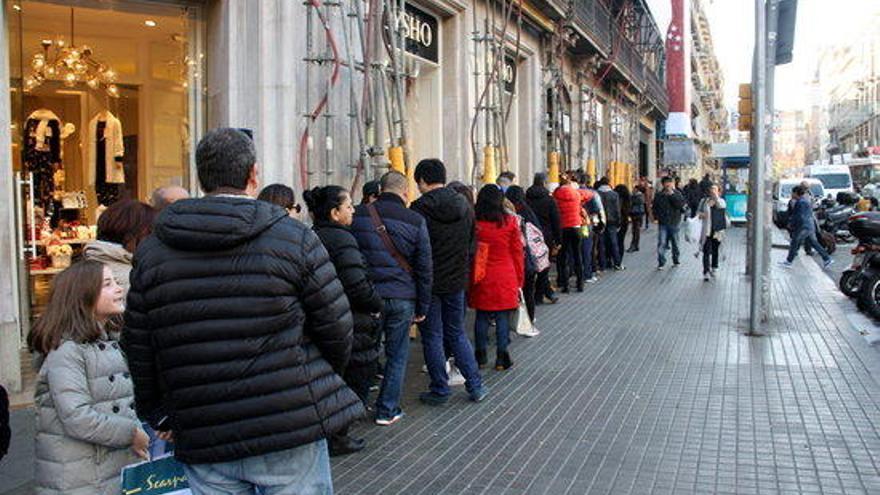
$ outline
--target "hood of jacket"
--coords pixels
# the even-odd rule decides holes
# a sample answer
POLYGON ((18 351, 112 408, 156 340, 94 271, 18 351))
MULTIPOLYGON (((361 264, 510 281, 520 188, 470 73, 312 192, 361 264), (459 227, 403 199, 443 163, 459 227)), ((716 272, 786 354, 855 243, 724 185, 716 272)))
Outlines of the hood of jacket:
POLYGON ((527 189, 526 194, 526 199, 534 200, 544 198, 549 198, 550 194, 549 190, 543 186, 533 185, 527 189))
POLYGON ((172 248, 187 251, 218 251, 232 248, 250 241, 275 224, 288 216, 284 209, 276 205, 242 196, 211 196, 204 198, 180 200, 165 208, 160 215, 154 228, 154 232, 158 239, 172 248))
POLYGON ((414 209, 436 222, 444 224, 452 224, 460 221, 468 216, 469 210, 469 206, 466 199, 460 194, 452 189, 447 187, 443 187, 432 190, 423 195, 417 200, 413 204, 414 209))
POLYGON ((131 265, 132 263, 133 254, 129 252, 120 244, 99 240, 86 244, 83 255, 87 258, 104 263, 114 264, 115 263, 131 265))
POLYGON ((610 187, 611 186, 606 184, 601 186, 598 189, 598 191, 603 192, 609 192, 614 190, 610 187))

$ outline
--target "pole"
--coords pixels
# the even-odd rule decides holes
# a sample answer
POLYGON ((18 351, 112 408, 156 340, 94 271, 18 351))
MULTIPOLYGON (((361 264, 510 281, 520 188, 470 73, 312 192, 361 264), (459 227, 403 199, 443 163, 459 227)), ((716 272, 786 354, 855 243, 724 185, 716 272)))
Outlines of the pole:
POLYGON ((763 227, 764 219, 762 213, 764 209, 764 162, 765 158, 766 80, 767 46, 766 11, 765 0, 755 0, 755 39, 754 84, 753 89, 755 120, 753 126, 753 156, 751 175, 750 194, 753 198, 753 213, 749 226, 751 237, 750 264, 751 268, 750 307, 748 336, 760 336, 761 316, 763 312, 762 299, 761 275, 764 271, 764 259, 762 255, 765 240, 763 227))
POLYGON ((779 0, 767 0, 766 9, 766 23, 767 33, 765 101, 766 115, 764 150, 763 208, 758 212, 761 217, 761 226, 763 230, 763 249, 759 253, 763 260, 761 271, 755 271, 760 277, 761 296, 762 300, 760 318, 763 323, 769 319, 771 304, 771 258, 772 236, 772 193, 772 188, 769 184, 774 170, 773 153, 774 148, 775 114, 774 94, 775 82, 775 69, 777 60, 779 0))

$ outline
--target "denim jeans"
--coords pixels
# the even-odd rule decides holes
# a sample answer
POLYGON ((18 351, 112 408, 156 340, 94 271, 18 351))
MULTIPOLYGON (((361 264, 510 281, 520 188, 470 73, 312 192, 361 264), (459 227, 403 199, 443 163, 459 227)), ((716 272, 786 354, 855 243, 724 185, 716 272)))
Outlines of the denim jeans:
POLYGON ((468 392, 477 391, 482 385, 481 377, 471 344, 464 331, 465 308, 465 299, 464 290, 450 294, 432 296, 431 305, 425 320, 420 326, 424 356, 430 380, 430 391, 443 396, 449 395, 448 377, 445 369, 446 359, 444 349, 455 358, 455 364, 465 378, 468 392))
POLYGON ((333 491, 330 464, 326 440, 321 440, 287 450, 279 451, 228 462, 203 464, 183 465, 192 493, 198 495, 332 495, 333 491))
POLYGON ((666 264, 666 250, 669 249, 669 245, 671 244, 672 250, 672 259, 674 263, 678 263, 680 258, 680 254, 678 242, 678 236, 679 230, 678 226, 667 225, 659 224, 658 239, 658 265, 662 266, 666 264))
POLYGON ((787 261, 791 262, 794 261, 801 243, 806 247, 812 247, 815 251, 819 253, 823 260, 826 261, 830 258, 827 252, 822 245, 818 242, 815 231, 804 229, 799 229, 792 237, 787 258, 787 261))
POLYGON ((585 237, 582 242, 582 260, 584 279, 590 279, 594 276, 593 265, 593 244, 594 234, 592 231, 589 236, 585 237))
POLYGON ((618 239, 618 226, 606 225, 601 237, 600 252, 601 265, 605 270, 616 266, 620 266, 622 262, 618 239))
POLYGON ((402 412, 399 406, 404 383, 409 351, 409 330, 415 311, 415 301, 404 299, 385 299, 382 327, 384 338, 384 345, 386 358, 383 378, 376 404, 376 417, 382 419, 388 419, 402 412))
POLYGON ((488 330, 490 317, 495 316, 496 336, 496 348, 498 353, 506 352, 509 342, 509 323, 510 311, 488 311, 476 310, 475 333, 476 348, 485 352, 488 345, 488 330))

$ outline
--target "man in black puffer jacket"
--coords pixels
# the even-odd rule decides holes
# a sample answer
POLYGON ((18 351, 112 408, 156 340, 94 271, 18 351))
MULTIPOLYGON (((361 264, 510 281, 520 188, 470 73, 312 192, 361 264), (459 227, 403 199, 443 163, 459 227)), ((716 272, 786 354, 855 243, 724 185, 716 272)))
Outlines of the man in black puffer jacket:
POLYGON ((481 401, 486 394, 472 347, 464 331, 465 303, 464 291, 468 284, 470 262, 475 248, 474 214, 465 198, 454 190, 446 187, 446 168, 439 159, 427 159, 421 161, 415 169, 414 178, 422 195, 410 208, 425 217, 430 238, 434 274, 430 309, 420 326, 425 361, 430 379, 429 391, 420 395, 420 400, 430 405, 439 405, 447 402, 450 394, 446 369, 446 353, 450 354, 464 377, 467 390, 472 400, 481 401))
MULTIPOLYGON (((539 172, 534 175, 533 185, 526 190, 526 199, 528 204, 537 216, 545 241, 552 253, 557 251, 562 242, 562 233, 560 221, 560 216, 557 204, 547 188, 547 173, 539 172)), ((539 273, 536 282, 536 291, 537 303, 541 304, 545 298, 556 304, 559 297, 555 295, 549 280, 549 269, 539 273)))
POLYGON ((135 389, 137 413, 165 438, 174 437, 176 458, 183 463, 194 494, 218 493, 234 484, 244 491, 332 492, 326 438, 364 414, 362 403, 337 374, 347 363, 351 349, 352 321, 347 299, 324 247, 314 232, 292 218, 280 207, 252 199, 259 188, 254 143, 235 128, 208 131, 196 149, 197 176, 208 197, 178 201, 161 212, 152 234, 136 251, 122 339, 135 389))

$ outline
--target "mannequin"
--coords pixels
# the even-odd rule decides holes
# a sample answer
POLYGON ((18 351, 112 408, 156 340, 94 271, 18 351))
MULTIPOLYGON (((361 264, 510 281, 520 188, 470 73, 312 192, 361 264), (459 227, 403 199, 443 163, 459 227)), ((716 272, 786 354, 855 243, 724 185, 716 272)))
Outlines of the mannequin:
POLYGON ((95 186, 98 203, 107 207, 119 198, 121 186, 125 181, 123 162, 124 153, 123 138, 121 122, 109 110, 102 110, 95 115, 89 125, 89 145, 87 159, 87 165, 89 172, 89 183, 95 186))
POLYGON ((35 205, 43 208, 48 213, 54 209, 53 195, 55 187, 54 180, 55 170, 61 167, 61 122, 58 116, 48 109, 42 108, 31 113, 26 120, 24 132, 24 158, 26 170, 33 173, 34 180, 33 189, 33 198, 35 205))

